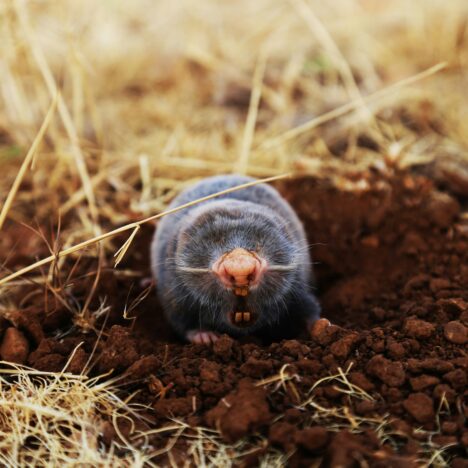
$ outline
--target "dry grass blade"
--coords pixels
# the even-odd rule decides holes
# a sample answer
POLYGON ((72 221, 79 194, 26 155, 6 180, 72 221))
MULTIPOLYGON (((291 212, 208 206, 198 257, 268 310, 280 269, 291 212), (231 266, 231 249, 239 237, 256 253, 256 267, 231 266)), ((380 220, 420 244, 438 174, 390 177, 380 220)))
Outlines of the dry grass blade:
POLYGON ((119 249, 115 254, 114 257, 116 258, 115 261, 114 267, 117 267, 122 260, 131 244, 134 238, 140 229, 140 226, 137 226, 133 231, 129 237, 125 242, 119 249))
POLYGON ((241 175, 247 173, 249 154, 251 149, 255 128, 262 90, 262 83, 266 65, 266 57, 265 53, 261 53, 256 66, 252 86, 252 90, 247 118, 238 163, 238 171, 241 175))
POLYGON ((149 217, 137 222, 131 223, 116 229, 100 235, 59 252, 55 255, 52 255, 36 262, 35 263, 5 277, 0 280, 0 286, 7 283, 13 279, 35 269, 48 264, 59 258, 67 256, 82 249, 116 235, 138 227, 146 223, 160 218, 189 207, 214 198, 262 183, 266 183, 285 178, 292 174, 282 174, 282 175, 270 177, 239 185, 193 201, 177 207, 149 217))
POLYGON ((273 383, 277 383, 272 391, 277 391, 281 386, 285 391, 287 383, 293 381, 300 382, 301 379, 299 375, 295 373, 291 373, 287 372, 288 367, 290 367, 289 364, 284 364, 281 368, 278 374, 271 376, 256 382, 254 386, 266 386, 273 383))
POLYGON ((2 228, 10 208, 28 167, 28 166, 34 162, 34 156, 53 117, 58 99, 58 94, 56 94, 47 112, 43 122, 21 166, 18 172, 0 213, 0 230, 2 228))
MULTIPOLYGON (((361 99, 355 99, 343 105, 323 114, 278 136, 267 140, 260 145, 258 149, 266 150, 282 144, 292 139, 325 123, 335 119, 357 109, 361 104, 361 99)), ((437 73, 446 67, 447 63, 443 62, 435 65, 419 73, 399 81, 387 87, 362 98, 366 104, 375 102, 393 93, 403 87, 408 86, 437 73)))

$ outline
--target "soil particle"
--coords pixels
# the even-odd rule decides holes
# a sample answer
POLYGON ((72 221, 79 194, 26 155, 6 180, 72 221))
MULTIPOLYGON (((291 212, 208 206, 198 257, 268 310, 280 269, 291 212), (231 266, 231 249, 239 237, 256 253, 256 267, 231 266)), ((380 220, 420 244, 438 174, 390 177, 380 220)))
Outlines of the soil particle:
POLYGON ((441 299, 437 301, 437 305, 438 305, 445 311, 449 313, 453 314, 457 316, 465 311, 468 311, 468 304, 463 299, 459 298, 452 298, 448 299, 441 299))
POLYGON ((444 421, 441 426, 442 432, 445 434, 452 435, 456 433, 458 429, 458 425, 456 422, 450 421, 444 421))
POLYGON ((125 373, 126 377, 131 380, 137 380, 146 378, 151 375, 157 372, 160 366, 160 360, 157 356, 153 355, 148 355, 150 356, 145 356, 136 361, 129 367, 125 373))
POLYGON ((310 332, 312 339, 313 339, 320 343, 319 339, 320 341, 321 336, 325 334, 325 332, 331 325, 330 321, 324 318, 319 318, 312 326, 310 332))
POLYGON ((397 418, 396 418, 392 420, 390 424, 394 431, 399 435, 406 437, 411 437, 413 430, 411 426, 407 421, 397 418))
POLYGON ((346 431, 344 431, 336 434, 329 445, 327 451, 327 466, 334 466, 346 468, 351 467, 356 465, 356 455, 364 451, 367 455, 369 451, 365 449, 358 436, 352 434, 346 431))
POLYGON ((12 326, 6 329, 0 348, 0 355, 3 360, 18 364, 25 364, 27 360, 29 352, 29 345, 28 341, 22 332, 12 326))
POLYGON ((286 340, 282 343, 281 347, 284 354, 291 356, 295 358, 301 358, 310 351, 310 348, 306 345, 296 340, 286 340))
POLYGON ((396 360, 399 360, 406 356, 406 350, 404 345, 390 338, 391 339, 387 340, 387 344, 386 348, 388 352, 389 357, 390 357, 396 360))
POLYGON ((375 389, 375 385, 362 373, 360 372, 351 372, 349 375, 349 379, 353 384, 362 389, 368 392, 369 392, 375 389))
POLYGON ((423 375, 413 378, 410 379, 410 383, 413 390, 418 392, 426 388, 434 386, 440 383, 440 379, 434 376, 426 375, 423 375))
POLYGON ((114 325, 110 330, 109 336, 107 341, 107 345, 103 350, 99 358, 99 370, 103 373, 115 370, 123 370, 133 364, 139 357, 136 345, 136 341, 128 329, 118 325, 114 325))
POLYGON ((343 359, 347 358, 358 341, 361 339, 358 333, 354 332, 349 334, 342 338, 337 341, 330 346, 330 350, 335 357, 343 359))
POLYGON ((263 360, 257 359, 252 356, 247 359, 247 361, 240 367, 240 371, 244 374, 248 376, 256 378, 265 376, 273 372, 273 365, 271 360, 263 360))
POLYGON ((323 449, 328 442, 329 438, 328 432, 324 427, 318 426, 312 426, 299 431, 295 435, 295 440, 297 445, 308 451, 313 452, 323 449))
POLYGON ((454 369, 454 365, 447 361, 435 358, 429 358, 420 360, 411 358, 407 362, 407 367, 410 372, 415 373, 420 373, 426 371, 437 373, 445 373, 450 371, 454 369))
POLYGON ((421 423, 425 423, 433 421, 435 415, 433 406, 433 402, 431 398, 424 393, 412 393, 407 399, 403 401, 403 406, 411 415, 415 420, 421 423))
MULTIPOLYGON (((94 346, 94 342, 88 335, 79 337, 69 337, 59 340, 48 338, 43 339, 37 348, 29 356, 28 361, 30 365, 40 370, 56 372, 61 371, 70 357, 73 352, 75 354, 70 365, 74 362, 78 369, 81 360, 82 365, 85 357, 80 350, 83 345, 83 352, 89 353, 94 346)), ((99 350, 101 346, 98 344, 97 349, 99 350)))
POLYGON ((405 382, 406 376, 401 362, 394 362, 387 359, 381 355, 375 355, 369 362, 366 369, 368 374, 372 375, 378 378, 383 382, 390 386, 395 387, 401 386, 405 382))
POLYGON ((355 405, 355 410, 357 414, 361 415, 365 415, 371 413, 375 411, 377 407, 377 403, 374 401, 362 400, 355 405))
POLYGON ((66 371, 75 374, 80 374, 85 368, 88 363, 89 356, 83 348, 78 348, 73 355, 68 365, 66 371))
POLYGON ((322 368, 322 365, 318 360, 314 359, 304 358, 296 362, 297 367, 302 373, 311 375, 315 375, 319 373, 322 368))
POLYGON ((200 379, 203 381, 216 381, 216 382, 220 380, 221 370, 221 366, 215 362, 209 361, 204 361, 202 366, 200 370, 200 379))
POLYGON ((351 433, 344 430, 335 434, 332 439, 327 448, 324 462, 324 466, 330 466, 344 468, 349 468, 362 465, 363 456, 366 460, 370 460, 370 464, 366 462, 366 466, 381 467, 390 467, 409 468, 415 466, 413 458, 407 457, 403 457, 395 456, 391 449, 387 447, 381 447, 377 437, 371 430, 361 435, 351 433))
POLYGON ((196 401, 195 397, 180 397, 182 398, 161 399, 156 402, 153 406, 155 415, 161 418, 176 417, 186 416, 196 410, 196 401))
POLYGON ((241 380, 236 389, 224 398, 220 400, 216 406, 205 414, 206 422, 209 426, 219 428, 224 439, 228 442, 235 442, 248 433, 253 433, 262 426, 268 424, 272 418, 266 396, 264 388, 256 386, 249 380, 241 380))
POLYGON ((459 321, 452 321, 447 323, 444 327, 444 335, 447 340, 453 343, 462 345, 468 342, 468 328, 459 321))
POLYGON ((213 344, 213 350, 216 355, 226 361, 230 360, 232 356, 233 352, 233 348, 234 340, 227 335, 223 335, 213 344))
POLYGON ((433 334, 435 330, 435 326, 432 324, 423 320, 413 318, 409 318, 405 323, 403 329, 406 335, 412 337, 419 339, 425 339, 429 338, 433 334))
POLYGON ((455 392, 449 385, 445 384, 439 384, 434 388, 433 395, 436 400, 440 401, 445 400, 451 404, 455 402, 456 397, 456 393, 455 392))
POLYGON ((452 388, 462 390, 466 388, 467 382, 467 372, 461 369, 457 369, 447 373, 443 375, 443 379, 450 384, 452 388))
POLYGON ((44 334, 41 323, 44 317, 40 314, 31 309, 25 310, 10 310, 3 316, 17 328, 21 330, 37 344, 39 344, 44 337, 44 334))
POLYGON ((35 360, 33 361, 35 362, 34 367, 40 370, 54 372, 60 372, 63 368, 66 363, 66 358, 62 354, 56 353, 52 353, 35 360))
POLYGON ((294 448, 295 442, 295 437, 297 429, 294 425, 287 422, 277 422, 271 426, 268 435, 269 441, 274 445, 282 447, 286 452, 290 451, 294 448))

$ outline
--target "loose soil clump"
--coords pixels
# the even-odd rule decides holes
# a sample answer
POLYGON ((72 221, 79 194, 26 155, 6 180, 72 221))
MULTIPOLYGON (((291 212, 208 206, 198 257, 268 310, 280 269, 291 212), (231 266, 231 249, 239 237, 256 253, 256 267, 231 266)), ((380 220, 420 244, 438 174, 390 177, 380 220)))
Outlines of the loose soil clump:
MULTIPOLYGON (((44 306, 36 296, 22 300, 22 310, 4 313, 0 327, 2 338, 0 353, 4 359, 26 363, 40 370, 59 371, 68 363, 68 371, 119 376, 123 392, 135 392, 134 400, 147 406, 143 413, 148 430, 174 424, 174 419, 193 428, 203 426, 218 431, 220 443, 235 444, 244 440, 248 447, 235 463, 254 466, 269 452, 286 454, 290 466, 308 466, 320 460, 326 466, 416 466, 443 448, 442 458, 457 467, 466 466, 468 435, 467 375, 468 305, 468 222, 464 197, 440 191, 428 177, 409 172, 388 175, 370 173, 349 181, 344 189, 318 179, 305 178, 277 185, 304 221, 315 263, 316 287, 323 309, 322 319, 296 339, 270 343, 236 341, 224 335, 211 347, 178 343, 164 321, 153 290, 147 295, 140 279, 116 275, 112 270, 101 272, 99 296, 108 296, 109 317, 96 320, 95 330, 84 334, 73 323, 73 314, 59 304, 44 306), (122 320, 124 304, 133 304, 130 314, 122 320)), ((122 268, 138 267, 143 275, 149 275, 148 259, 151 228, 142 233, 140 248, 128 252, 122 268)), ((174 433, 169 431, 152 434, 150 442, 157 450, 166 448, 174 433)), ((181 438, 170 446, 172 460, 182 459, 191 438, 181 438)), ((75 301, 89 288, 89 277, 73 282, 75 301)), ((108 428, 102 443, 120 437, 108 428)), ((168 459, 167 451, 161 450, 156 460, 161 463, 168 459)))

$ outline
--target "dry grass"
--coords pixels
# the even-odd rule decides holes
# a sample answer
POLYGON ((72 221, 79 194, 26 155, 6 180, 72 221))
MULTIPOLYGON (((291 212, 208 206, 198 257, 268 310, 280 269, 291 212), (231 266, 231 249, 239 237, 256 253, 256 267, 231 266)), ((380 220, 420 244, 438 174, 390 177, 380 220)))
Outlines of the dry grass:
MULTIPOLYGON (((312 415, 309 422, 312 426, 318 425, 324 427, 329 431, 335 431, 346 430, 352 433, 359 434, 365 433, 370 430, 374 432, 381 444, 393 448, 397 452, 407 436, 392 428, 392 418, 389 414, 366 416, 357 415, 354 409, 355 404, 362 400, 375 401, 379 396, 373 396, 353 383, 347 378, 353 366, 351 365, 345 370, 338 368, 338 372, 319 379, 312 386, 307 395, 300 395, 293 383, 302 381, 300 375, 288 373, 286 365, 281 368, 280 373, 257 382, 257 385, 268 386, 271 392, 282 391, 297 399, 297 409, 313 409, 312 415), (346 396, 346 404, 340 403, 334 406, 329 404, 323 405, 317 395, 317 389, 330 386, 337 392, 346 396)), ((432 436, 442 434, 439 426, 436 431, 430 432, 419 428, 415 430, 420 434, 421 449, 415 462, 418 466, 448 467, 450 456, 444 453, 451 446, 441 447, 432 442, 432 436)), ((385 458, 385 452, 374 453, 376 461, 381 457, 382 463, 385 458)), ((442 404, 438 411, 438 416, 442 408, 442 404)), ((368 466, 364 460, 362 466, 368 466)))
POLYGON ((117 437, 108 449, 104 449, 101 440, 105 420, 111 425, 121 418, 128 418, 130 414, 135 414, 135 410, 118 396, 112 382, 99 383, 98 379, 88 379, 84 376, 74 375, 65 372, 59 373, 40 372, 24 367, 12 367, 9 363, 1 362, 0 393, 0 459, 3 466, 70 466, 85 465, 102 467, 111 466, 144 466, 148 461, 148 455, 123 439, 119 441, 117 437))
MULTIPOLYGON (((242 440, 233 445, 225 445, 217 431, 201 427, 194 430, 182 421, 175 420, 163 428, 145 431, 134 428, 126 437, 119 429, 120 420, 138 420, 140 408, 129 401, 122 401, 118 395, 117 382, 98 378, 92 379, 66 372, 56 373, 39 372, 23 366, 15 366, 2 362, 0 386, 0 460, 7 466, 47 466, 88 464, 92 466, 153 466, 154 460, 166 453, 171 461, 170 451, 180 438, 188 440, 187 465, 206 466, 233 466, 234 462, 262 446, 262 439, 242 440), (164 448, 156 449, 148 442, 153 435, 168 432, 171 436, 164 448), (103 444, 102 435, 106 424, 118 434, 109 447, 103 444)), ((263 466, 281 466, 285 456, 270 449, 263 461, 263 466)), ((179 461, 173 465, 181 466, 179 461)))
MULTIPOLYGON (((218 431, 204 427, 192 428, 183 421, 175 420, 159 429, 143 430, 134 423, 144 419, 141 415, 142 406, 132 403, 131 397, 123 401, 119 395, 118 381, 70 374, 65 370, 59 373, 40 372, 26 367, 0 362, 1 367, 0 388, 0 461, 7 466, 68 466, 87 465, 100 467, 115 466, 129 467, 158 466, 162 456, 166 458, 165 464, 176 466, 231 467, 250 453, 266 448, 259 461, 259 466, 284 466, 291 454, 283 454, 267 444, 258 434, 242 439, 234 444, 226 444, 218 431), (151 441, 154 435, 169 434, 168 441, 162 448, 155 448, 151 441), (184 461, 171 453, 172 447, 184 440, 184 461), (103 433, 113 430, 116 434, 110 445, 103 444, 103 433), (120 428, 122 421, 131 422, 131 429, 125 435, 120 428)), ((358 434, 372 429, 383 443, 397 448, 402 435, 392 430, 390 417, 386 415, 379 417, 363 417, 355 415, 351 406, 362 399, 373 400, 372 396, 349 382, 347 376, 350 369, 341 370, 336 374, 318 380, 307 395, 301 395, 297 408, 314 407, 314 415, 310 424, 319 424, 333 431, 345 429, 358 434), (331 386, 348 397, 349 406, 325 407, 318 403, 313 391, 323 386, 331 386)), ((438 467, 446 466, 444 450, 431 443, 432 433, 424 433, 420 464, 438 467)), ((258 382, 262 386, 276 385, 271 391, 287 391, 288 382, 301 379, 299 375, 290 375, 284 367, 279 374, 258 382)))
MULTIPOLYGON (((290 172, 333 178, 338 184, 346 174, 393 165, 419 164, 449 155, 468 162, 467 69, 468 62, 467 1, 341 0, 330 2, 299 0, 240 0, 235 2, 148 0, 95 2, 91 0, 17 0, 0 3, 0 160, 1 164, 0 261, 4 268, 0 290, 2 306, 13 308, 45 290, 84 318, 100 310, 92 301, 99 296, 100 272, 115 267, 137 242, 141 220, 156 218, 178 191, 203 176, 225 172, 240 172, 263 178, 290 172), (94 280, 85 297, 75 298, 73 279, 88 259, 94 266, 87 273, 94 280), (132 229, 130 240, 122 246, 107 233, 118 233, 132 229), (16 271, 29 274, 23 278, 8 275, 16 271), (96 249, 95 238, 105 241, 96 249)), ((94 465, 143 464, 146 455, 129 447, 124 456, 97 451, 95 423, 111 411, 128 411, 109 386, 71 375, 42 375, 18 370, 15 377, 2 377, 2 432, 2 455, 5 463, 36 461, 43 456, 67 465, 70 456, 94 465), (42 437, 42 427, 58 436, 32 454, 22 444, 29 437, 42 437), (59 440, 65 428, 73 434, 59 440)), ((216 454, 203 452, 205 431, 192 447, 202 466, 219 463, 227 449, 218 442, 216 454)), ((284 372, 266 383, 294 393, 295 376, 284 372)), ((280 455, 271 453, 265 465, 281 464, 280 455)), ((138 277, 139 271, 120 269, 115 274, 138 277)), ((342 389, 356 392, 343 380, 342 389)))

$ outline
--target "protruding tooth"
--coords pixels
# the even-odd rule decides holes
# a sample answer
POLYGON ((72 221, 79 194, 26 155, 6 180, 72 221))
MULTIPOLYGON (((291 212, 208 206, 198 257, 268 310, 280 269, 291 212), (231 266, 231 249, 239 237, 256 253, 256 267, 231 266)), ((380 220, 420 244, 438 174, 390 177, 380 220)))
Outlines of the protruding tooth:
POLYGON ((248 288, 246 287, 238 287, 234 288, 234 294, 240 296, 247 296, 248 292, 248 288))
POLYGON ((243 312, 243 318, 244 322, 250 322, 250 312, 243 312))
POLYGON ((242 321, 243 314, 241 313, 243 312, 236 312, 235 315, 235 322, 237 323, 242 321))

